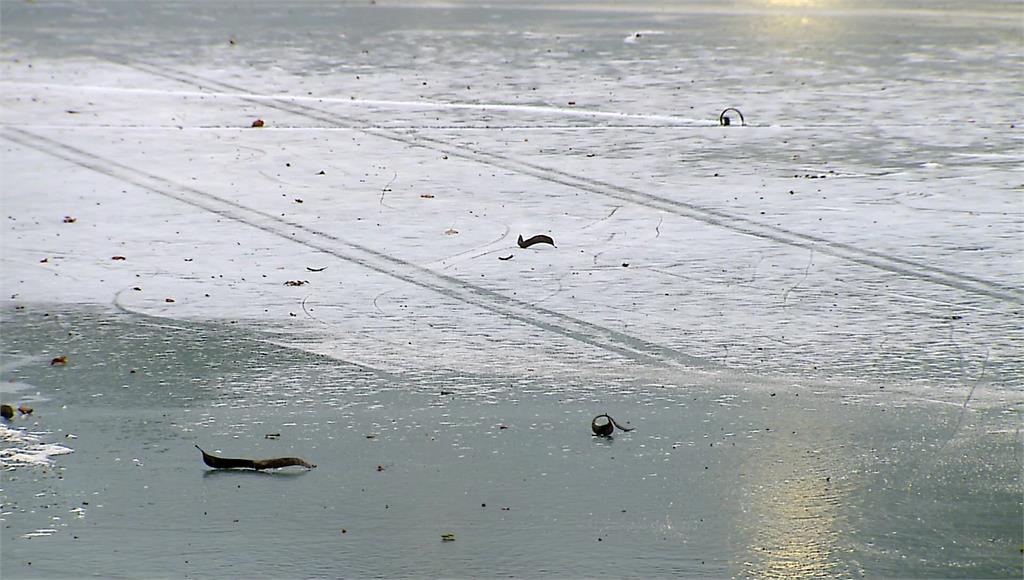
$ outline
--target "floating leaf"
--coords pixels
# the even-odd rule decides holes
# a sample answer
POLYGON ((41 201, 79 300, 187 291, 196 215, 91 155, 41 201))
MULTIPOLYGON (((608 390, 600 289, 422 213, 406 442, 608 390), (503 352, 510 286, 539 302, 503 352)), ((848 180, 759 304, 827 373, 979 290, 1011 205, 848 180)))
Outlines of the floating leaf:
POLYGON ((62 355, 52 359, 50 362, 50 366, 65 366, 67 363, 67 355, 62 355))
POLYGON ((452 229, 454 228, 450 228, 444 232, 447 235, 456 235, 459 233, 458 230, 452 229))
POLYGON ((436 197, 432 194, 428 194, 430 193, 426 194, 421 194, 420 197, 426 199, 432 199, 436 197))
POLYGON ((308 283, 308 281, 304 280, 289 280, 284 283, 285 286, 295 287, 302 286, 308 283))
POLYGON ((72 216, 64 216, 63 221, 63 223, 75 223, 78 219, 72 216))
POLYGON ((29 407, 28 406, 23 404, 18 407, 18 411, 23 415, 31 415, 33 412, 33 408, 29 407))
POLYGON ((262 119, 255 119, 257 120, 253 121, 251 127, 253 128, 257 128, 264 127, 265 123, 262 119))
POLYGON ((445 542, 451 542, 455 541, 455 534, 451 533, 443 533, 442 536, 442 541, 445 542))
POLYGON ((116 255, 111 257, 111 259, 115 261, 125 261, 126 259, 126 257, 124 256, 116 255))
POLYGON ((172 298, 168 297, 169 298, 165 298, 165 302, 168 303, 173 303, 176 301, 172 298))

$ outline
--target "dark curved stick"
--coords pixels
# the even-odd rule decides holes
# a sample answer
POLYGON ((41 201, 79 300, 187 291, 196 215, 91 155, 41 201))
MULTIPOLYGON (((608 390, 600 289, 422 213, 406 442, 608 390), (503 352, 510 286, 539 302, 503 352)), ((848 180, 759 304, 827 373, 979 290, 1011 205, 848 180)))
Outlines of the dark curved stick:
POLYGON ((194 446, 201 451, 204 463, 208 466, 215 469, 228 469, 243 468, 259 470, 280 468, 291 466, 300 466, 309 469, 315 468, 316 464, 311 464, 300 458, 292 457, 277 458, 262 460, 257 460, 234 458, 227 458, 219 457, 209 454, 203 450, 197 445, 194 446))
POLYGON ((719 118, 720 125, 725 126, 729 126, 729 118, 725 115, 730 111, 734 111, 740 117, 741 125, 745 125, 745 120, 742 113, 737 109, 733 107, 729 107, 722 111, 719 118))
POLYGON ((608 414, 603 414, 595 417, 592 421, 592 430, 596 436, 610 437, 614 431, 615 427, 625 432, 631 431, 635 429, 631 427, 627 428, 620 425, 608 414), (603 424, 598 424, 597 420, 602 417, 608 418, 608 422, 603 424))
POLYGON ((542 243, 546 243, 555 246, 552 237, 541 234, 533 236, 525 240, 520 234, 517 241, 520 248, 527 248, 535 244, 542 243))

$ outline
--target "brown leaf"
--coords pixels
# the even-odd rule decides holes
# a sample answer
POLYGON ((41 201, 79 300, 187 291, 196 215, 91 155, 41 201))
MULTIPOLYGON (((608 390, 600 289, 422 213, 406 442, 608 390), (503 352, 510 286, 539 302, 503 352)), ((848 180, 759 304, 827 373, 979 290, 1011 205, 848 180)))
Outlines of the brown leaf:
POLYGON ((111 259, 115 261, 122 261, 126 260, 126 257, 124 256, 116 255, 111 257, 111 259))
POLYGON ((52 359, 50 362, 50 366, 65 366, 67 363, 67 355, 62 355, 52 359))
POLYGON ((18 411, 23 415, 31 415, 33 411, 33 408, 29 407, 28 406, 23 404, 24 405, 22 405, 18 407, 18 411))
POLYGON ((264 127, 265 123, 262 119, 255 119, 257 120, 253 121, 251 127, 253 128, 257 128, 264 127))
POLYGON ((457 235, 459 232, 453 228, 450 228, 444 232, 447 235, 457 235))

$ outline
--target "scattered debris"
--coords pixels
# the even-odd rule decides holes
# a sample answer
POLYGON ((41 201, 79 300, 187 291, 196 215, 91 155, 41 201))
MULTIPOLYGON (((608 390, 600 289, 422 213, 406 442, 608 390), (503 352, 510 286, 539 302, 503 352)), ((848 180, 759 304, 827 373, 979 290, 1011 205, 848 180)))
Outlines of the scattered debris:
POLYGON ((721 126, 730 126, 731 122, 730 118, 725 115, 730 111, 733 111, 740 117, 741 125, 745 125, 745 120, 742 113, 738 109, 731 107, 724 109, 720 115, 719 120, 721 126))
POLYGON ((301 204, 304 203, 304 200, 300 198, 296 198, 294 201, 297 203, 301 204))
POLYGON ((75 223, 78 219, 72 216, 64 216, 63 221, 63 223, 75 223))
POLYGON ((276 439, 280 438, 281 434, 279 433, 269 433, 264 435, 265 439, 276 439))
POLYGON ((622 267, 629 267, 629 263, 625 262, 623 262, 622 265, 622 267))
POLYGON ((262 119, 256 119, 256 120, 252 122, 251 127, 253 128, 257 128, 264 127, 265 123, 262 119))
POLYGON ((164 299, 166 303, 174 303, 175 301, 175 299, 168 297, 164 299))
POLYGON ((375 434, 371 433, 365 435, 366 439, 374 439, 378 436, 375 434))
POLYGON ((459 232, 453 228, 450 228, 444 232, 447 235, 457 235, 459 232))
POLYGON ((13 418, 14 414, 14 408, 10 405, 6 404, 2 404, 0 407, 0 416, 4 419, 9 420, 13 418))
POLYGON ((626 432, 634 430, 636 428, 628 427, 624 427, 620 425, 608 414, 603 414, 595 417, 592 421, 592 430, 595 436, 610 437, 616 427, 617 428, 626 432), (601 417, 607 418, 607 422, 603 423, 598 423, 598 419, 603 418, 601 417))
POLYGON ((455 534, 451 533, 444 533, 441 535, 443 543, 444 542, 451 542, 455 541, 455 534))
POLYGON ((503 261, 507 261, 512 259, 514 257, 514 253, 513 255, 511 255, 504 257, 499 256, 498 259, 503 261))
POLYGON ((125 261, 126 259, 126 257, 124 256, 116 255, 111 258, 114 261, 125 261))
POLYGON ((436 197, 432 194, 426 193, 428 194, 421 194, 420 197, 426 199, 433 199, 436 197))
POLYGON ((285 286, 295 287, 302 286, 309 283, 307 280, 289 280, 284 283, 285 286))
POLYGON ((262 460, 257 460, 219 457, 209 454, 204 451, 197 445, 194 446, 201 451, 204 463, 208 466, 215 469, 233 469, 238 468, 260 470, 281 468, 291 466, 300 466, 309 469, 314 469, 316 465, 307 462, 301 458, 293 457, 287 457, 262 460))
POLYGON ((40 263, 48 263, 48 257, 40 260, 40 263))
POLYGON ((24 415, 31 415, 33 412, 33 408, 29 407, 23 404, 18 407, 19 414, 24 415))
POLYGON ((546 243, 555 246, 552 237, 541 234, 533 236, 525 240, 520 234, 517 241, 520 248, 527 248, 535 244, 542 243, 546 243))
POLYGON ((440 395, 444 396, 449 395, 453 395, 454 393, 454 391, 446 390, 441 390, 440 393, 440 395))
POLYGON ((317 175, 326 175, 326 172, 323 170, 322 170, 318 172, 317 175))
POLYGON ((67 355, 62 355, 51 359, 50 364, 52 366, 63 366, 67 365, 67 355))
POLYGON ((327 267, 314 268, 310 267, 306 267, 307 270, 311 272, 320 272, 324 271, 327 267))
POLYGON ((382 465, 378 465, 376 469, 378 472, 382 472, 385 471, 385 467, 382 465))

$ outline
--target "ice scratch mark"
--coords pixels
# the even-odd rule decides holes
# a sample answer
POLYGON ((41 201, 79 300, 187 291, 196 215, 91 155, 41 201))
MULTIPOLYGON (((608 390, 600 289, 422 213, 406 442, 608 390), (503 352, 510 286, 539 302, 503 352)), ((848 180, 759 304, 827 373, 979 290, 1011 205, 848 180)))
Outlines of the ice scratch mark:
MULTIPOLYGON (((978 377, 971 386, 960 408, 955 425, 947 438, 935 451, 929 454, 930 459, 925 463, 926 467, 920 475, 914 474, 908 483, 908 492, 912 489, 915 480, 926 477, 931 473, 938 458, 961 431, 970 404, 985 377, 990 356, 990 348, 986 346, 985 357, 982 362, 978 377)), ((957 350, 962 374, 967 380, 967 371, 961 347, 954 338, 955 325, 950 325, 949 340, 957 350)))
POLYGON ((783 297, 783 304, 786 304, 789 294, 807 279, 809 273, 809 269, 813 262, 813 248, 811 248, 808 262, 803 273, 803 277, 795 284, 784 292, 783 297))
POLYGON ((381 189, 381 193, 379 201, 380 205, 387 207, 391 209, 399 209, 384 203, 385 193, 391 191, 390 186, 396 181, 398 176, 397 171, 395 171, 393 176, 391 180, 381 189))
POLYGON ((589 224, 580 228, 580 232, 581 231, 588 229, 608 220, 612 218, 618 210, 623 206, 619 205, 613 207, 609 214, 602 218, 597 219, 589 224))
POLYGON ((308 299, 311 295, 307 295, 302 299, 301 303, 301 307, 303 311, 306 315, 308 317, 312 320, 319 322, 322 324, 326 325, 327 323, 320 319, 312 315, 311 311, 307 308, 306 304, 308 299))

